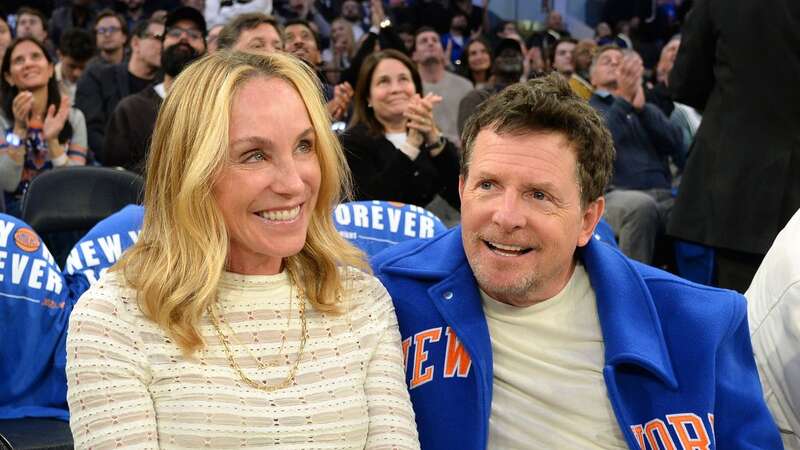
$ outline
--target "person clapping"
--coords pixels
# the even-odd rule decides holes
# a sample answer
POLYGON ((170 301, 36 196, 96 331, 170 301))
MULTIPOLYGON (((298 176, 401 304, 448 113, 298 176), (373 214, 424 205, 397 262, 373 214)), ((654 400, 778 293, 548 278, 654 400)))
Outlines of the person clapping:
POLYGON ((19 215, 20 201, 30 182, 36 175, 51 168, 72 165, 85 165, 87 156, 87 135, 84 117, 80 111, 70 107, 70 99, 59 92, 53 62, 43 45, 33 37, 24 37, 12 42, 2 59, 2 79, 0 86, 0 97, 2 101, 0 149, 0 186, 4 189, 7 211, 13 215, 19 215))
POLYGON ((443 136, 433 118, 432 107, 442 99, 432 94, 422 97, 422 83, 415 64, 405 55, 395 50, 384 50, 368 56, 361 68, 354 98, 354 113, 347 131, 341 136, 347 159, 353 173, 356 200, 374 199, 398 201, 423 206, 428 205, 437 193, 458 209, 458 159, 456 147, 443 136))

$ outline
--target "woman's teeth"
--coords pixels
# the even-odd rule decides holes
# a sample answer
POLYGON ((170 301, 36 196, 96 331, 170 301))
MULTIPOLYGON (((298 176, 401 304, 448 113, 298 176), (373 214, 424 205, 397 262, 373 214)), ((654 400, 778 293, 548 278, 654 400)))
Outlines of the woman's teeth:
POLYGON ((257 214, 261 217, 267 220, 274 221, 289 221, 295 219, 299 214, 301 209, 299 205, 291 209, 283 210, 263 211, 257 214))

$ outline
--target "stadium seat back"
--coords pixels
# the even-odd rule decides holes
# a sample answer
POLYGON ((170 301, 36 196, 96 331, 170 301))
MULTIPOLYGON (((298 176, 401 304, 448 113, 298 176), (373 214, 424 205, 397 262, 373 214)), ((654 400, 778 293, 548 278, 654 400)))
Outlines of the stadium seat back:
POLYGON ((59 266, 63 267, 67 255, 77 241, 101 220, 118 211, 128 204, 141 203, 144 181, 138 174, 117 169, 89 166, 63 168, 42 173, 32 181, 22 203, 22 219, 40 234, 55 258, 59 266))

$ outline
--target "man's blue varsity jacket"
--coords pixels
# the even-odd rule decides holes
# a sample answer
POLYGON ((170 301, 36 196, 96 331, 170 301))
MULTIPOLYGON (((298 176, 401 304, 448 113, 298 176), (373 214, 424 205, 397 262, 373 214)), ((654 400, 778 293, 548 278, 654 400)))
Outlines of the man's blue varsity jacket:
MULTIPOLYGON (((748 333, 745 299, 735 292, 698 285, 629 259, 610 246, 593 239, 577 252, 589 275, 596 297, 605 346, 604 376, 608 394, 619 425, 631 449, 705 448, 726 450, 783 448, 776 427, 764 403, 748 333), (704 439, 711 445, 701 446, 704 439)), ((491 343, 477 286, 463 250, 460 226, 431 240, 404 242, 377 255, 372 261, 375 272, 392 296, 398 317, 406 361, 407 378, 423 450, 482 449, 486 447, 492 396, 493 375, 491 343)), ((530 433, 546 433, 550 430, 531 429, 530 433)))

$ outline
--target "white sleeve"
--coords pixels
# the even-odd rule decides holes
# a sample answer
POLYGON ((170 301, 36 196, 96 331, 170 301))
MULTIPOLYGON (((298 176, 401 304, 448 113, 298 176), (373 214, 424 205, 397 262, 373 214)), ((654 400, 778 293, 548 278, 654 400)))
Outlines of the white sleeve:
POLYGON ((781 432, 787 449, 800 449, 800 252, 800 212, 798 212, 776 239, 766 256, 746 294, 748 302, 748 316, 752 344, 766 401, 781 432))
POLYGON ((402 355, 400 334, 394 309, 389 295, 381 285, 375 292, 380 292, 379 297, 373 301, 381 310, 373 318, 381 324, 382 331, 375 351, 368 364, 365 385, 370 424, 365 449, 420 449, 414 415, 405 381, 405 372, 402 355))
POLYGON ((125 306, 118 291, 102 282, 88 291, 77 303, 71 315, 67 337, 67 363, 68 401, 70 412, 70 424, 76 449, 91 448, 95 449, 118 448, 157 449, 159 445, 155 414, 151 397, 147 387, 150 375, 143 343, 133 322, 126 319, 125 306))
POLYGON ((5 149, 0 149, 0 189, 3 191, 14 192, 17 188, 21 179, 23 164, 16 164, 8 155, 5 149))

